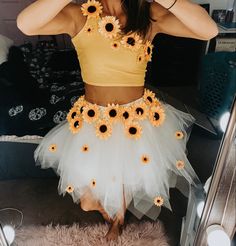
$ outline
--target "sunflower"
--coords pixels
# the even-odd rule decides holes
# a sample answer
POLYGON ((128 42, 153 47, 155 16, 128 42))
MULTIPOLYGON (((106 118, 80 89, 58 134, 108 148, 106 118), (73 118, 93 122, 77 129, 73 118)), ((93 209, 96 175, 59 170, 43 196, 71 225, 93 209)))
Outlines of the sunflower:
POLYGON ((57 145, 55 144, 51 144, 49 147, 49 151, 52 152, 56 152, 57 150, 57 145))
POLYGON ((176 139, 183 139, 184 135, 182 131, 176 131, 175 134, 176 139))
POLYGON ((68 186, 67 186, 66 190, 68 193, 72 193, 74 190, 74 188, 70 185, 68 186))
POLYGON ((69 127, 72 133, 75 134, 79 132, 82 127, 82 119, 81 117, 78 117, 74 118, 74 119, 70 121, 70 127, 69 127))
POLYGON ((136 140, 140 138, 142 133, 142 128, 139 124, 135 122, 132 122, 125 125, 125 131, 127 136, 132 139, 136 139, 136 140))
POLYGON ((89 146, 85 144, 85 145, 82 146, 81 151, 84 152, 88 152, 89 150, 89 146))
POLYGON ((100 115, 99 107, 95 104, 89 104, 83 108, 83 114, 82 112, 83 118, 87 123, 91 123, 97 121, 100 115))
POLYGON ((99 27, 98 31, 104 36, 107 38, 111 39, 117 37, 118 33, 121 31, 119 21, 113 16, 104 16, 99 22, 99 27))
POLYGON ((91 187, 94 188, 96 187, 96 180, 94 179, 92 179, 90 185, 91 183, 91 187))
POLYGON ((109 120, 110 121, 112 122, 118 120, 119 118, 119 105, 112 104, 108 104, 108 105, 105 110, 104 113, 104 114, 109 120))
POLYGON ((111 124, 106 120, 102 119, 98 121, 96 125, 96 136, 100 138, 101 139, 106 139, 110 137, 112 133, 112 129, 111 124))
POLYGON ((146 119, 148 111, 148 109, 145 103, 138 103, 134 105, 133 104, 132 109, 134 113, 134 117, 139 120, 143 120, 146 119))
POLYGON ((125 107, 121 106, 119 110, 119 115, 120 119, 124 122, 128 122, 133 120, 134 118, 134 113, 130 107, 125 107))
POLYGON ((120 47, 120 43, 117 41, 113 41, 115 42, 112 42, 111 46, 114 50, 118 50, 120 47))
POLYGON ((143 98, 146 104, 150 105, 154 105, 153 104, 155 101, 156 100, 155 93, 154 93, 148 89, 145 89, 144 93, 143 98))
POLYGON ((102 8, 103 8, 100 2, 99 2, 95 0, 88 0, 86 3, 82 4, 81 9, 82 13, 84 16, 88 16, 89 18, 92 17, 99 17, 99 16, 102 12, 102 8))
POLYGON ((182 160, 178 160, 176 163, 176 165, 177 169, 181 170, 184 169, 185 165, 184 161, 182 160))
POLYGON ((165 113, 163 108, 158 106, 155 106, 151 107, 149 114, 149 118, 152 125, 155 126, 159 126, 164 122, 165 118, 165 113))
POLYGON ((151 61, 152 55, 152 50, 154 46, 152 45, 150 41, 146 41, 145 46, 144 44, 144 49, 145 57, 147 61, 151 61))
POLYGON ((150 157, 147 155, 143 155, 141 158, 142 163, 145 165, 149 163, 150 161, 150 157))
POLYGON ((164 203, 164 199, 160 196, 158 196, 154 198, 154 204, 159 207, 161 207, 164 203))
POLYGON ((88 104, 85 100, 81 99, 82 100, 77 100, 74 105, 74 106, 77 110, 78 114, 82 114, 84 109, 84 106, 85 108, 88 104))
POLYGON ((72 121, 70 120, 72 120, 76 117, 78 117, 78 113, 76 108, 74 107, 72 107, 67 115, 67 121, 70 122, 72 121))
POLYGON ((135 33, 132 33, 132 34, 125 36, 122 38, 121 43, 125 46, 123 47, 130 48, 132 50, 136 50, 140 48, 142 43, 142 40, 141 40, 139 35, 135 33))

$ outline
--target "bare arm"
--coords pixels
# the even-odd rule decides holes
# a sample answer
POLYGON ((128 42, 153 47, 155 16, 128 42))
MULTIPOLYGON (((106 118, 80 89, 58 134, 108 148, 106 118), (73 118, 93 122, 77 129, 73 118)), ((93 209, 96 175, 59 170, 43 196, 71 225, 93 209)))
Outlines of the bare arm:
POLYGON ((71 0, 37 0, 24 9, 17 17, 17 25, 20 30, 27 35, 48 35, 46 34, 54 35, 58 34, 67 33, 73 36, 80 27, 77 26, 84 23, 81 21, 83 17, 78 4, 71 3, 71 0))
POLYGON ((160 32, 176 36, 188 37, 203 40, 208 40, 212 38, 218 34, 218 29, 216 24, 202 7, 197 4, 190 2, 187 0, 178 0, 175 4, 169 11, 165 9, 171 6, 174 0, 155 0, 156 3, 153 3, 153 17, 157 20, 154 24, 155 32, 160 32))

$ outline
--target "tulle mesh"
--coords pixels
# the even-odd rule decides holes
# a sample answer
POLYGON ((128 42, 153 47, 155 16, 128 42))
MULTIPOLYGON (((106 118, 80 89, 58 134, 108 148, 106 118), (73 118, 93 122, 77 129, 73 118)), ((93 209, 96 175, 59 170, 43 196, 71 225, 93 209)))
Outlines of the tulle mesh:
POLYGON ((177 187, 183 194, 187 195, 187 185, 193 185, 197 186, 200 182, 186 156, 186 144, 189 138, 193 124, 195 120, 191 115, 178 110, 163 101, 162 106, 165 112, 166 117, 164 123, 157 127, 152 126, 149 120, 138 121, 142 128, 142 137, 137 140, 128 138, 124 133, 124 125, 121 121, 113 124, 111 137, 106 140, 99 139, 95 134, 94 126, 83 121, 83 126, 77 134, 72 134, 69 129, 69 125, 67 121, 60 124, 49 132, 42 140, 35 152, 35 156, 36 164, 44 168, 53 168, 56 173, 60 176, 60 181, 58 187, 59 194, 65 195, 68 185, 72 186, 74 190, 70 193, 74 202, 79 203, 81 196, 89 189, 94 197, 98 199, 110 217, 114 217, 122 208, 125 197, 126 205, 131 212, 140 219, 144 214, 153 219, 157 218, 160 212, 160 207, 154 204, 154 198, 158 196, 162 197, 164 202, 163 206, 171 209, 169 201, 169 187, 177 187), (184 135, 184 139, 176 139, 176 131, 182 131, 184 135), (177 169, 176 163, 180 160, 184 162, 184 168, 177 169), (56 151, 53 152, 48 149, 52 144, 56 144, 56 151), (86 152, 81 151, 84 144, 89 148, 86 152), (142 161, 143 156, 148 157, 148 164, 142 161))

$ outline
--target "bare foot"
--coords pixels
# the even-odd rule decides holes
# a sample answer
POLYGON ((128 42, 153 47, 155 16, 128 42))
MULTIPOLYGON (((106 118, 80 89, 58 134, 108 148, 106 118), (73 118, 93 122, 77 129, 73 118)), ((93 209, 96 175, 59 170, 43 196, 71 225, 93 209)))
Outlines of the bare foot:
POLYGON ((120 227, 119 223, 116 223, 116 220, 111 226, 105 237, 107 240, 108 241, 117 241, 118 239, 118 237, 120 233, 120 227))

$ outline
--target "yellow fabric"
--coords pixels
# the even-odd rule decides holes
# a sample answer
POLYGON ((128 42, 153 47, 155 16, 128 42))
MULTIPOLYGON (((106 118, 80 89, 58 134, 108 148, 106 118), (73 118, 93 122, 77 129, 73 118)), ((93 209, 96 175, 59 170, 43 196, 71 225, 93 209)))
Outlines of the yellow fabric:
POLYGON ((144 47, 147 47, 143 44, 137 49, 133 49, 126 46, 120 42, 125 35, 114 38, 107 37, 100 32, 99 31, 99 21, 101 21, 101 17, 92 17, 88 16, 85 24, 81 31, 74 37, 71 40, 76 50, 81 67, 82 79, 88 84, 99 86, 140 86, 144 85, 144 81, 147 63, 148 61, 145 57, 144 47), (113 47, 114 43, 117 43, 117 48, 113 47))

